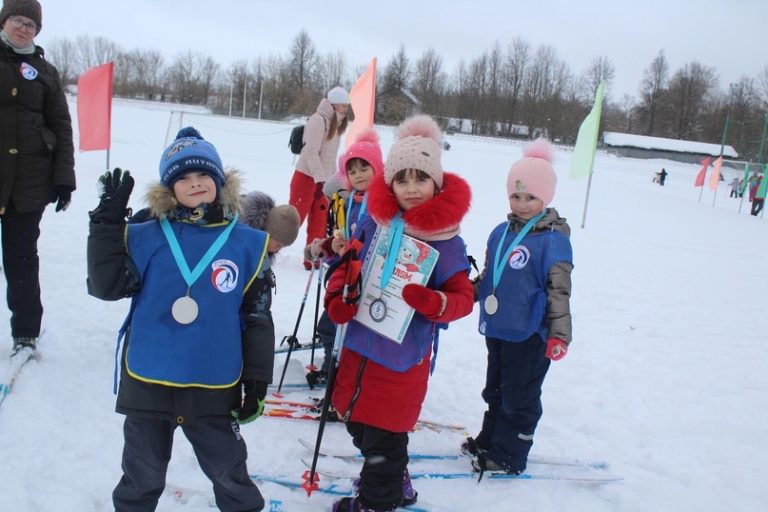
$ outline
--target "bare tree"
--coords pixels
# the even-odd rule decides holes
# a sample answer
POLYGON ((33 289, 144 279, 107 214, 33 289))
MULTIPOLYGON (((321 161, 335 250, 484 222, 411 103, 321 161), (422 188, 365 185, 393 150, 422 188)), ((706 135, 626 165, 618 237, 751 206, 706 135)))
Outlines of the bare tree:
POLYGON ((212 92, 219 73, 219 65, 210 57, 188 51, 178 55, 167 74, 169 88, 171 93, 178 102, 193 104, 206 104, 212 92))
POLYGON ((656 120, 657 116, 668 79, 669 66, 663 50, 660 50, 649 66, 645 71, 639 88, 640 100, 639 109, 646 121, 646 127, 644 131, 645 135, 654 135, 656 131, 656 120))
POLYGON ((694 140, 701 131, 701 121, 707 95, 717 86, 717 80, 714 69, 706 67, 696 61, 684 66, 675 73, 669 82, 670 106, 670 135, 676 139, 694 140))
POLYGON ((391 58, 386 67, 377 88, 378 90, 377 113, 376 118, 385 123, 397 123, 411 112, 412 100, 409 91, 411 72, 411 65, 402 43, 397 53, 391 58))
POLYGON ((289 55, 290 74, 297 87, 300 91, 310 84, 311 78, 317 64, 317 52, 308 32, 303 28, 295 37, 292 43, 289 55))
POLYGON ((446 81, 447 79, 445 74, 442 70, 442 57, 438 55, 434 49, 428 48, 416 62, 412 89, 417 98, 422 102, 424 112, 437 116, 441 115, 440 108, 440 100, 445 95, 446 81))
POLYGON ((58 69, 62 84, 66 85, 75 82, 77 62, 77 57, 74 43, 70 40, 66 38, 57 38, 52 40, 46 49, 46 58, 52 62, 58 69))
POLYGON ((291 86, 290 64, 280 57, 272 55, 268 58, 264 67, 264 86, 265 106, 274 117, 279 117, 289 112, 289 108, 293 102, 295 94, 291 86))
POLYGON ((163 85, 163 76, 164 60, 162 54, 156 50, 137 50, 135 53, 135 67, 138 93, 143 97, 147 99, 155 99, 161 94, 163 85))
POLYGON ((746 76, 742 76, 739 81, 729 85, 728 110, 731 116, 731 127, 728 133, 728 142, 741 153, 757 157, 759 138, 762 128, 762 116, 760 110, 760 99, 755 80, 746 76))
POLYGON ((75 72, 79 75, 92 68, 106 63, 112 61, 116 61, 121 51, 120 47, 108 39, 101 37, 91 38, 88 36, 79 36, 76 41, 76 67, 75 72))
MULTIPOLYGON (((593 102, 596 96, 597 90, 601 81, 605 82, 605 87, 607 91, 612 84, 615 76, 615 68, 606 56, 600 56, 593 59, 584 74, 582 78, 584 85, 585 101, 589 102, 593 102)), ((606 92, 606 97, 609 95, 606 92)))
POLYGON ((757 77, 757 81, 759 89, 759 93, 761 97, 761 101, 763 102, 763 108, 768 109, 768 63, 762 69, 757 77))
POLYGON ((344 86, 347 82, 348 67, 346 58, 340 50, 336 52, 327 54, 320 59, 317 68, 317 81, 318 87, 321 92, 325 92, 338 85, 344 86))
POLYGON ((545 45, 539 47, 536 51, 528 71, 525 76, 523 93, 524 103, 524 122, 528 126, 529 136, 534 137, 541 134, 541 130, 545 125, 547 120, 543 107, 545 102, 551 95, 555 87, 555 73, 558 61, 554 48, 545 45))
POLYGON ((507 121, 506 134, 511 134, 512 125, 516 123, 516 117, 525 74, 530 58, 531 51, 530 46, 527 42, 520 38, 516 38, 507 50, 502 71, 502 87, 504 104, 502 110, 504 117, 503 121, 507 121))

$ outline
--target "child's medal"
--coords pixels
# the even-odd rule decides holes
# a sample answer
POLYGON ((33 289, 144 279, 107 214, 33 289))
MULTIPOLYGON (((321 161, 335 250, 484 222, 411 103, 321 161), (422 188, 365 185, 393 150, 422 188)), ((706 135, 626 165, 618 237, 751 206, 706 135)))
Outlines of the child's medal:
POLYGON ((381 297, 372 301, 369 307, 369 314, 372 319, 377 323, 381 322, 386 318, 387 312, 387 305, 381 297))
POLYGON ((175 300, 172 305, 171 312, 172 317, 180 324, 185 325, 192 323, 198 317, 199 311, 198 303, 190 296, 191 287, 202 274, 203 270, 213 259, 226 242, 238 219, 238 215, 236 214, 229 224, 211 245, 192 271, 189 268, 177 239, 167 219, 163 218, 160 221, 161 227, 170 247, 175 260, 184 280, 187 284, 187 290, 185 295, 175 300))
POLYGON ((498 286, 503 271, 513 251, 519 244, 522 239, 544 215, 544 211, 530 219, 517 235, 505 252, 504 257, 501 259, 501 251, 506 235, 509 230, 510 223, 509 221, 499 241, 495 255, 493 269, 492 282, 493 284, 491 294, 487 296, 483 302, 483 308, 488 315, 493 315, 498 311, 499 301, 495 295, 495 291, 498 286))
POLYGON ((197 302, 189 296, 189 288, 186 295, 175 300, 172 306, 171 314, 178 323, 185 325, 193 322, 197 318, 199 310, 197 302))
POLYGON ((493 293, 487 297, 484 302, 484 308, 487 314, 492 315, 496 313, 498 309, 498 300, 493 293))

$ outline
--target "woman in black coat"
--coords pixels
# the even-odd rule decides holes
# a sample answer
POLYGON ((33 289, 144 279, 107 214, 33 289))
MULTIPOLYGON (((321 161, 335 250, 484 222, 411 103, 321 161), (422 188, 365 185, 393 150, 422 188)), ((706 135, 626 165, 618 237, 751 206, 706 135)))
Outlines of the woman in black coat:
POLYGON ((56 212, 68 208, 75 186, 74 155, 71 120, 67 103, 56 67, 45 61, 43 48, 34 45, 34 38, 42 29, 42 12, 38 0, 6 0, 0 12, 0 217, 2 240, 3 266, 7 283, 8 306, 11 312, 11 329, 15 350, 25 346, 34 348, 39 336, 43 310, 40 298, 38 242, 42 215, 47 203, 56 203, 56 212))

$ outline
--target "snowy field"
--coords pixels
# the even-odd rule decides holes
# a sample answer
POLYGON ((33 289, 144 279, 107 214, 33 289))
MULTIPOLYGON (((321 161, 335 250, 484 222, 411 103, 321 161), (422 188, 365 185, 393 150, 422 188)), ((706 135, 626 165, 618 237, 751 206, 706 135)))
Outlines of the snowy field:
MULTIPOLYGON (((585 227, 580 228, 587 182, 568 180, 570 152, 557 150, 555 165, 560 181, 553 204, 570 221, 574 251, 573 293, 574 339, 567 358, 553 364, 544 386, 544 415, 537 431, 531 456, 608 460, 611 473, 624 477, 621 483, 598 485, 560 481, 415 481, 421 499, 444 510, 597 511, 765 511, 768 495, 763 473, 768 466, 768 379, 766 295, 768 284, 768 221, 748 215, 749 203, 729 198, 725 182, 715 193, 692 188, 698 166, 659 160, 633 160, 598 154, 585 227), (652 175, 664 166, 669 173, 666 188, 651 183, 652 175)), ((121 475, 122 417, 114 412, 112 384, 116 334, 130 303, 105 303, 86 295, 87 212, 97 205, 95 181, 105 168, 105 152, 77 153, 78 188, 69 211, 44 215, 40 247, 45 336, 40 345, 41 358, 26 367, 0 410, 0 512, 111 511, 111 491, 121 475)), ((291 125, 185 113, 182 123, 195 125, 219 150, 225 163, 244 171, 246 189, 269 192, 280 203, 287 202, 293 157, 286 146, 291 125)), ((465 425, 472 436, 478 431, 485 406, 481 399, 486 355, 475 312, 444 331, 422 418, 465 425)), ((486 237, 506 216, 505 179, 510 164, 521 156, 522 145, 455 136, 443 158, 444 167, 465 177, 473 187, 473 207, 462 226, 469 252, 482 262, 486 237)), ((131 204, 138 210, 147 184, 158 179, 157 163, 167 141, 179 127, 179 114, 146 106, 116 102, 113 109, 111 165, 130 169, 138 181, 131 204)), ((307 451, 298 444, 297 437, 315 439, 315 423, 263 417, 242 429, 248 445, 250 471, 300 476, 307 451)), ((308 274, 301 267, 301 242, 277 255, 278 285, 273 307, 278 340, 292 333, 308 274)), ((197 491, 185 505, 165 494, 157 510, 194 512, 211 511, 206 498, 213 495, 185 437, 178 431, 167 482, 197 491)), ((265 497, 327 511, 331 498, 314 493, 311 498, 272 484, 259 485, 265 497)), ((450 450, 461 443, 461 434, 421 432, 411 435, 411 450, 450 450)), ((11 349, 7 307, 0 312, 0 357, 11 349)), ((302 342, 311 338, 315 285, 298 333, 302 342)), ((327 426, 327 445, 351 446, 340 425, 327 426)), ((392 129, 379 128, 385 154, 392 142, 392 129)), ((289 380, 301 380, 299 363, 289 369, 289 380)), ((291 398, 306 399, 307 391, 290 393, 291 398)), ((278 357, 275 382, 285 359, 278 357)), ((725 170, 726 184, 736 172, 725 170)))

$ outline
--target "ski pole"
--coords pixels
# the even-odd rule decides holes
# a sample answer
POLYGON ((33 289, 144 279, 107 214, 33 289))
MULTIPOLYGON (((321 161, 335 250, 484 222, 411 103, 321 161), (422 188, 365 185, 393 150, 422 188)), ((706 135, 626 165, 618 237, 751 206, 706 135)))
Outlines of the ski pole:
POLYGON ((311 283, 315 270, 314 265, 312 265, 298 314, 298 316, 294 328, 293 334, 289 336, 285 336, 281 342, 281 345, 287 341, 289 347, 276 394, 280 394, 286 372, 291 356, 293 349, 299 345, 297 334, 301 319, 308 295, 311 283))
POLYGON ((328 413, 337 369, 338 357, 343 341, 344 336, 346 329, 346 324, 341 324, 337 328, 331 359, 329 367, 326 387, 321 412, 320 420, 311 467, 302 477, 304 481, 302 486, 309 496, 313 490, 317 490, 318 486, 317 484, 316 471, 320 450, 328 413))
POLYGON ((318 331, 318 322, 320 302, 320 298, 322 286, 322 279, 323 271, 322 264, 320 270, 318 273, 317 288, 315 305, 313 330, 311 350, 310 364, 308 368, 311 371, 316 369, 315 364, 314 366, 315 350, 316 346, 320 338, 318 331))
MULTIPOLYGON (((312 463, 310 469, 303 474, 303 487, 309 496, 313 490, 318 490, 316 479, 316 469, 321 445, 331 400, 340 354, 344 341, 347 325, 346 323, 337 326, 336 334, 332 351, 320 420, 312 463)), ((346 302, 352 286, 358 288, 354 291, 357 301, 360 297, 360 284, 359 275, 355 277, 355 282, 350 285, 350 270, 352 270, 357 259, 357 250, 353 246, 347 254, 347 273, 341 299, 346 302)), ((359 239, 362 247, 364 236, 359 239)))

